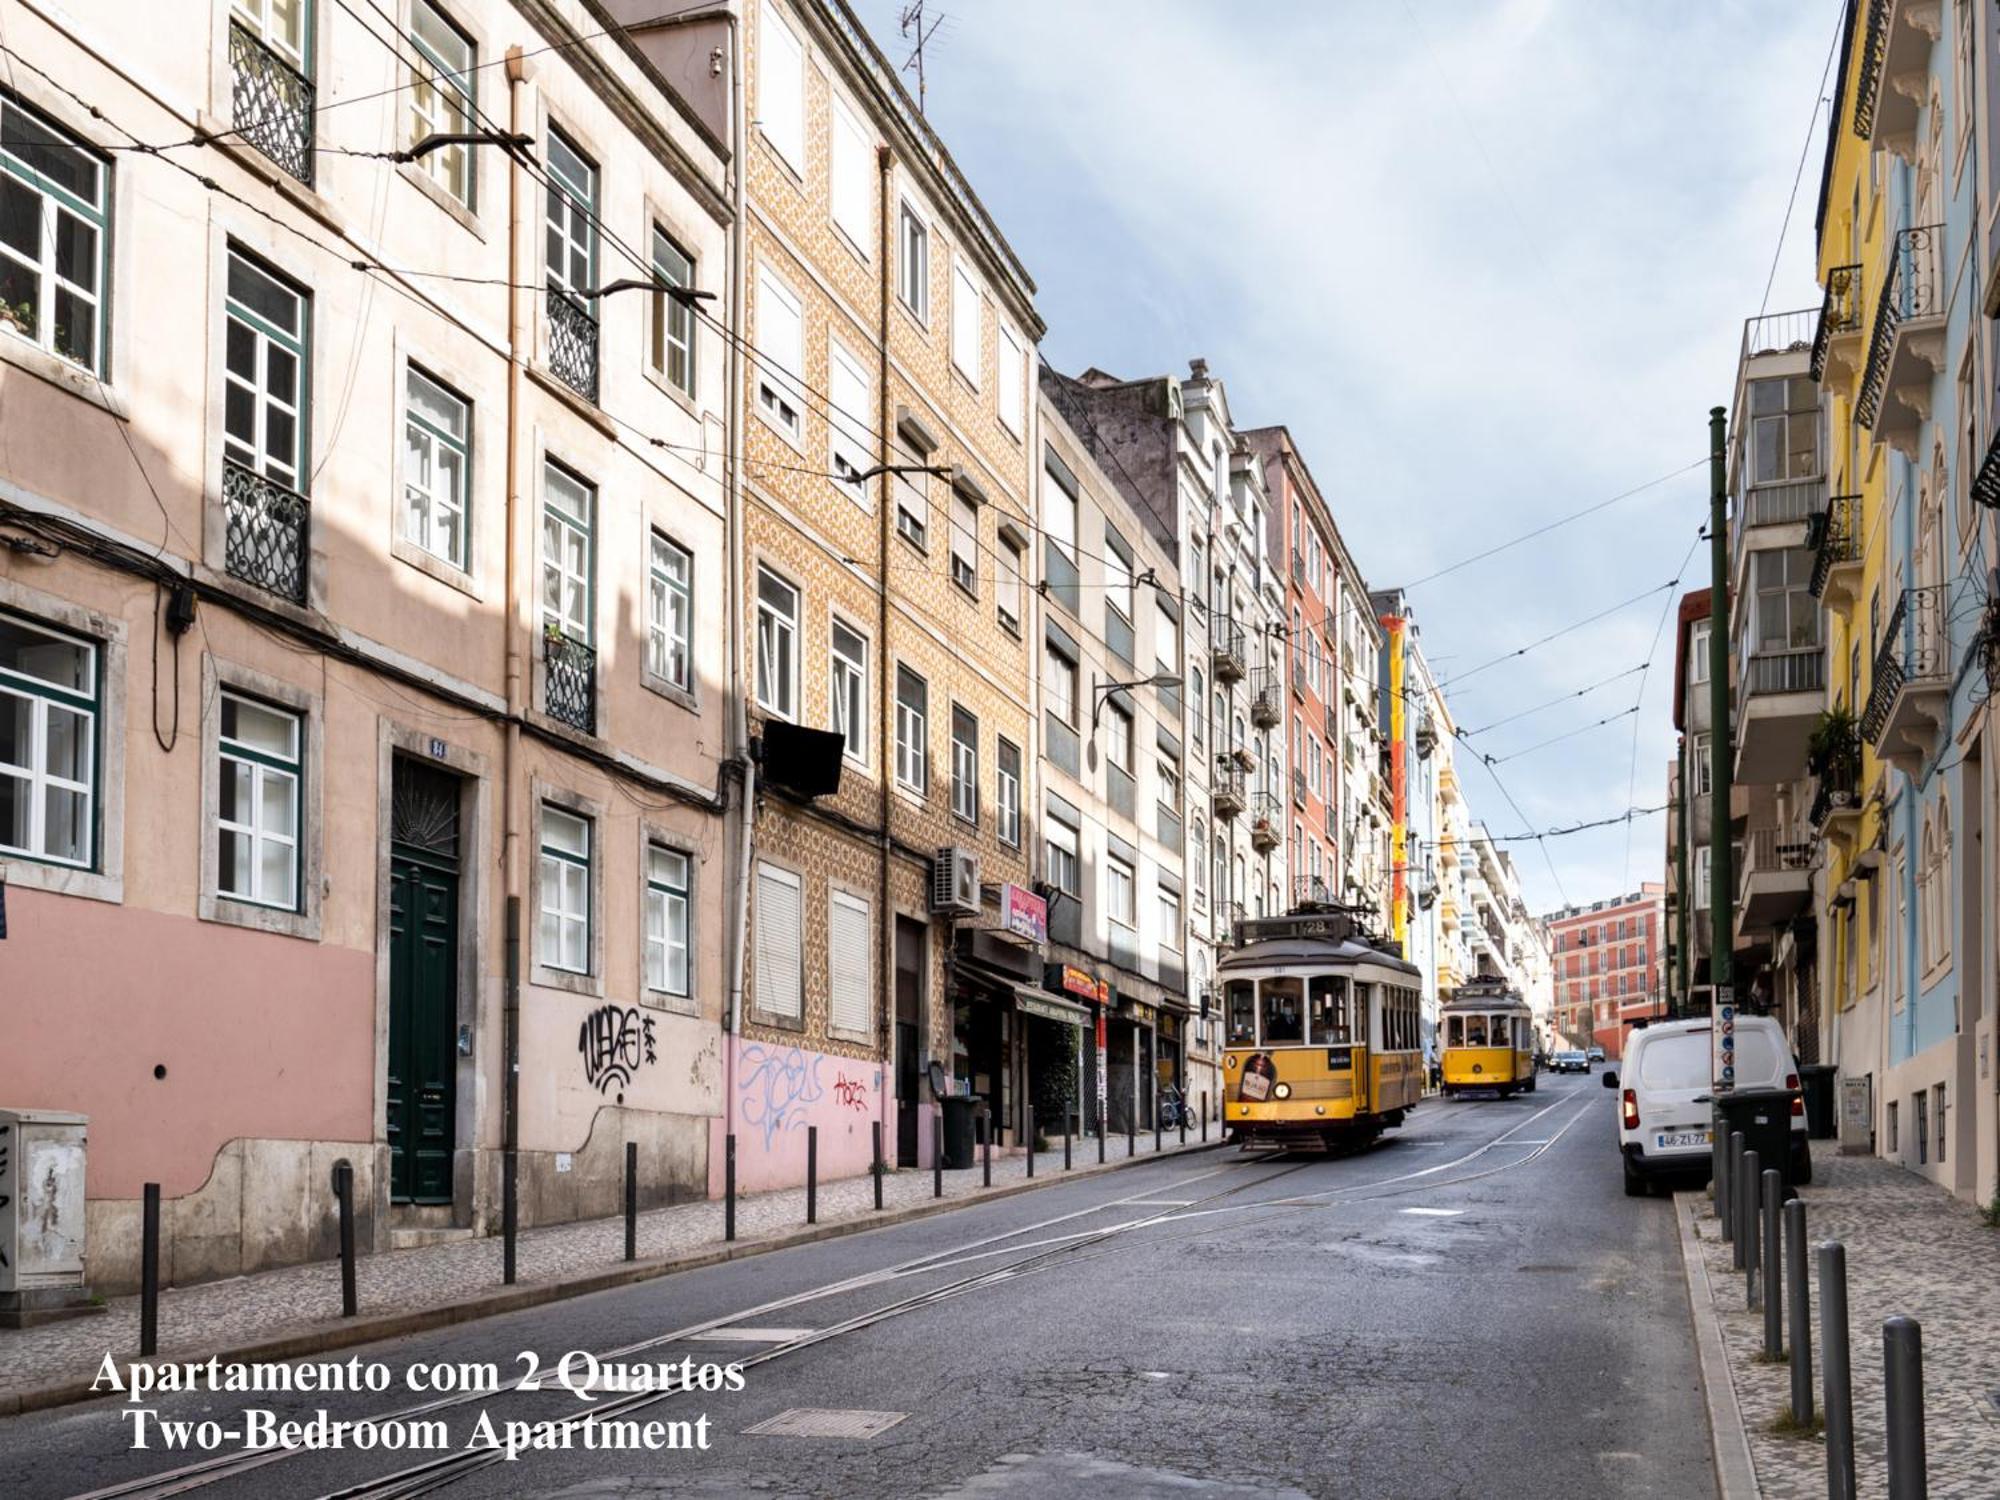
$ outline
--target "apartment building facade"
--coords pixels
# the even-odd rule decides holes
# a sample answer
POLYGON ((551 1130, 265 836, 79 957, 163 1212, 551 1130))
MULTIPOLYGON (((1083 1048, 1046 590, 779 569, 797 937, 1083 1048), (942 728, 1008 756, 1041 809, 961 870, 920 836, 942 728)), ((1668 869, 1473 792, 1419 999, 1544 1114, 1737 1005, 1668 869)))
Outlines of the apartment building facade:
POLYGON ((1685 594, 1676 606, 1672 714, 1677 735, 1675 760, 1668 766, 1664 893, 1663 986, 1671 1010, 1686 1010, 1696 990, 1712 983, 1712 823, 1714 755, 1711 672, 1719 659, 1712 648, 1711 590, 1703 588, 1685 594))
POLYGON ((1544 919, 1552 974, 1555 1029, 1563 1045, 1578 1047, 1602 1046, 1608 1059, 1618 1059, 1631 1024, 1667 1015, 1664 984, 1665 885, 1646 881, 1636 890, 1586 904, 1575 904, 1547 914, 1544 919))
POLYGON ((11 1040, 0 1063, 0 1099, 88 1115, 87 1220, 96 1290, 137 1284, 141 1185, 161 1186, 163 1277, 184 1283, 332 1253, 332 1165, 352 1165, 361 1242, 374 1248, 494 1228, 512 1191, 523 1225, 615 1211, 626 1144, 639 1147, 646 1203, 705 1193, 723 1081, 715 1048, 723 965, 727 589, 694 567, 725 550, 729 199, 724 145, 599 13, 478 0, 409 0, 392 34, 337 8, 172 0, 141 34, 107 11, 22 10, 10 25, 4 171, 45 228, 34 256, 10 254, 0 351, 10 427, 42 438, 8 448, 0 523, 0 694, 21 734, 0 755, 11 1040), (360 107, 318 111, 314 89, 335 76, 360 107), (125 148, 197 138, 200 153, 125 148))

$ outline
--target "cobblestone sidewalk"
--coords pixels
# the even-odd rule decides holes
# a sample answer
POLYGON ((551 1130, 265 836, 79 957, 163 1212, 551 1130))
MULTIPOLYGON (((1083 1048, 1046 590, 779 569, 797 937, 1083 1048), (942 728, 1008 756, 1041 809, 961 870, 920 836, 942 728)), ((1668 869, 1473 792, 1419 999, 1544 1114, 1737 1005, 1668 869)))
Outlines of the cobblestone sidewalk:
MULTIPOLYGON (((342 1325, 338 1262, 322 1262, 161 1292, 159 1311, 159 1357, 187 1359, 342 1325)), ((496 1235, 359 1257, 356 1295, 361 1317, 432 1308, 502 1291, 502 1243, 496 1235)), ((0 1398, 91 1376, 109 1349, 121 1361, 138 1355, 139 1298, 114 1298, 105 1313, 25 1330, 0 1330, 0 1398)), ((623 1219, 615 1217, 524 1231, 517 1241, 517 1285, 558 1283, 616 1270, 623 1265, 623 1219)), ((702 1200, 640 1214, 637 1249, 641 1261, 695 1254, 723 1244, 724 1214, 722 1202, 702 1200)), ((738 1245, 804 1230, 804 1190, 798 1187, 738 1198, 738 1245)), ((870 1179, 865 1176, 820 1183, 817 1220, 822 1227, 875 1217, 870 1179)), ((884 1210, 913 1209, 933 1199, 931 1171, 890 1172, 884 1179, 884 1210)), ((977 1168, 944 1172, 945 1198, 967 1200, 983 1196, 982 1171, 977 1168)), ((993 1191, 1024 1182, 1026 1155, 993 1158, 993 1191)), ((1061 1147, 1035 1155, 1036 1182, 1054 1183, 1064 1177, 1061 1147)), ((1096 1138, 1075 1142, 1073 1175, 1098 1170, 1096 1138)), ((1126 1160, 1127 1140, 1114 1136, 1107 1143, 1107 1166, 1126 1160)), ((1193 1135, 1185 1149, 1168 1134, 1161 1155, 1199 1148, 1193 1135)), ((1155 1155, 1149 1134, 1136 1140, 1137 1157, 1155 1155)))
MULTIPOLYGON (((1831 1142, 1814 1142, 1815 1184, 1800 1191, 1807 1206, 1807 1245, 1833 1239, 1846 1245, 1858 1494, 1886 1493, 1882 1322, 1898 1313, 1922 1323, 1927 1445, 1931 1497, 1992 1496, 2000 1489, 2000 1408, 2000 1343, 1984 1293, 2000 1285, 2000 1230, 1986 1228, 1977 1211, 1916 1175, 1881 1159, 1837 1156, 1831 1142)), ((1761 1494, 1767 1500, 1820 1500, 1826 1493, 1824 1439, 1777 1436, 1771 1424, 1789 1409, 1789 1367, 1761 1362, 1763 1313, 1747 1311, 1744 1282, 1704 1192, 1697 1202, 1694 1223, 1761 1494)), ((1823 1416, 1819 1300, 1815 1268, 1812 1310, 1815 1412, 1823 1416)))

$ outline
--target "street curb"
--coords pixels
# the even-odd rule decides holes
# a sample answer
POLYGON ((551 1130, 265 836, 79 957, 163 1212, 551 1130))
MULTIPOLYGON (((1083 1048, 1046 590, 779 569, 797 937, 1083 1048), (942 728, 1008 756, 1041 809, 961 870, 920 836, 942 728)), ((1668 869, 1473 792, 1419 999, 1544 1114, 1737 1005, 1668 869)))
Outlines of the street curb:
MULTIPOLYGON (((531 1308, 727 1262, 901 1224, 1146 1163, 1199 1154, 1225 1145, 1221 1137, 1211 1142, 1168 1146, 1157 1152, 1087 1164, 954 1197, 926 1200, 899 1208, 700 1249, 556 1281, 522 1285, 435 1306, 340 1320, 263 1341, 215 1351, 176 1350, 158 1355, 150 1363, 283 1361, 361 1344, 378 1342, 531 1308)), ((1 1418, 117 1395, 91 1389, 93 1376, 0 1395, 1 1418)))
POLYGON ((1701 1194, 1676 1193, 1674 1203, 1691 1317, 1696 1338, 1699 1369, 1711 1435, 1718 1500, 1759 1500, 1761 1493, 1714 1305, 1705 1264, 1693 1226, 1701 1194))

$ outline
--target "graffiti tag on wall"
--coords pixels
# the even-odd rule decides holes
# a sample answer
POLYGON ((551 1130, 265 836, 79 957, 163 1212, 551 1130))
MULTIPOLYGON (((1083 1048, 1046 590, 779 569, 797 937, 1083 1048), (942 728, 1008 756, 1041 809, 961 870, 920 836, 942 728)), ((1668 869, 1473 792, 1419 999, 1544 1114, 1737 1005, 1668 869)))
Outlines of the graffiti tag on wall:
POLYGON ((782 1049, 753 1045, 743 1048, 740 1055, 743 1071, 738 1087, 742 1097, 741 1114, 745 1123, 762 1128, 766 1151, 779 1133, 803 1129, 807 1124, 808 1107, 826 1096, 819 1075, 826 1058, 818 1054, 809 1054, 798 1048, 782 1049))
POLYGON ((842 1072, 837 1075, 834 1087, 836 1101, 839 1106, 861 1113, 867 1113, 866 1083, 858 1079, 850 1079, 842 1072))
POLYGON ((604 1094, 615 1084, 622 1089, 630 1086, 639 1069, 656 1061, 654 1020, 637 1009, 608 1004, 590 1012, 581 1023, 578 1044, 587 1081, 604 1094))

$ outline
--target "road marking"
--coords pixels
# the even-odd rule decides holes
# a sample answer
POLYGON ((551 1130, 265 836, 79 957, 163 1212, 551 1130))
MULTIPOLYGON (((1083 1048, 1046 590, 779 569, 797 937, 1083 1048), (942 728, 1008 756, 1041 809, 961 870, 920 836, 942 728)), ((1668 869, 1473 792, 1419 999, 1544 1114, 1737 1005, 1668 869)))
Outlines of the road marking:
POLYGON ((1399 1211, 1404 1214, 1431 1217, 1449 1217, 1462 1215, 1463 1210, 1428 1207, 1410 1207, 1399 1211))
POLYGON ((705 1330, 691 1335, 691 1341, 733 1341, 783 1343, 807 1336, 819 1330, 809 1328, 789 1328, 729 1326, 705 1330))
POLYGON ((1150 1207, 1190 1207, 1195 1200, 1177 1199, 1129 1199, 1125 1201, 1125 1206, 1150 1207))

